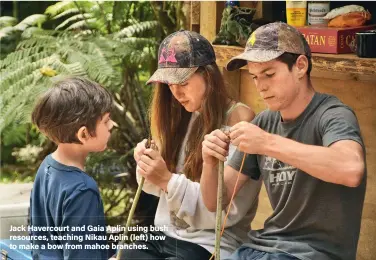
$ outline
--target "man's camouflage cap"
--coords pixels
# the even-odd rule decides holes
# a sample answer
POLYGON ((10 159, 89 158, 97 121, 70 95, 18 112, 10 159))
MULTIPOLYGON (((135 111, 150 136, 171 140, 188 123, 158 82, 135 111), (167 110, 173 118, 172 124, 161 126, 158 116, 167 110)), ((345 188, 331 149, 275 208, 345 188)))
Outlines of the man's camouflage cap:
POLYGON ((164 39, 160 45, 158 53, 158 68, 147 82, 147 84, 154 82, 159 82, 167 84, 180 84, 186 81, 199 67, 215 63, 216 60, 214 50, 210 42, 201 35, 193 31, 181 30, 171 34, 164 39))
POLYGON ((247 41, 245 49, 243 53, 233 58, 227 63, 226 68, 229 71, 238 69, 246 65, 248 61, 253 62, 266 62, 277 58, 286 52, 296 54, 305 55, 309 57, 311 56, 311 51, 309 46, 303 35, 295 28, 283 22, 274 22, 262 26, 258 28, 252 33, 247 41))

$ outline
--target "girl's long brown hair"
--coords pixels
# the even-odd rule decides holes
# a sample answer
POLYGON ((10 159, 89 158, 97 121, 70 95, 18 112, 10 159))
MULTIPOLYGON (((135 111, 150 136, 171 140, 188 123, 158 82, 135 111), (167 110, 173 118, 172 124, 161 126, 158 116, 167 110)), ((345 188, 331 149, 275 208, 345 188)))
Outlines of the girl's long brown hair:
MULTIPOLYGON (((214 130, 219 128, 225 123, 229 100, 230 98, 226 90, 224 81, 217 65, 215 63, 198 68, 196 73, 200 73, 204 77, 206 84, 206 89, 202 103, 202 108, 198 117, 194 122, 185 149, 186 154, 183 173, 192 181, 199 181, 202 170, 202 143, 204 136, 214 130)), ((192 113, 186 111, 182 105, 175 99, 167 84, 157 83, 154 92, 150 112, 151 131, 153 137, 157 142, 162 156, 170 172, 176 172, 176 168, 180 149, 184 139, 192 113)))

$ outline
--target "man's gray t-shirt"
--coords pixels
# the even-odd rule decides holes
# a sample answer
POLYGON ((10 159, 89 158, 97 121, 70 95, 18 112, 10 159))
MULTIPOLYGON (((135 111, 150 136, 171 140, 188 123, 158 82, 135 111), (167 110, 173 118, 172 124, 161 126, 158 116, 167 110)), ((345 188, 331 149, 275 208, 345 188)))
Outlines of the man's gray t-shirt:
MULTIPOLYGON (((356 252, 360 229, 361 218, 366 186, 366 170, 361 184, 354 188, 326 182, 316 178, 294 167, 276 159, 263 155, 247 155, 242 172, 254 179, 262 177, 274 212, 265 222, 264 229, 250 231, 249 236, 252 242, 246 245, 257 250, 269 252, 286 252, 300 259, 319 260, 333 259, 350 260, 356 259, 356 252)), ((364 146, 356 116, 352 110, 335 97, 327 94, 315 93, 314 97, 303 113, 296 120, 289 122, 282 122, 280 113, 267 110, 260 114, 251 122, 270 133, 276 134, 305 144, 328 147, 336 141, 345 140, 353 140, 364 146)), ((238 150, 228 163, 232 168, 239 170, 243 156, 238 150)))

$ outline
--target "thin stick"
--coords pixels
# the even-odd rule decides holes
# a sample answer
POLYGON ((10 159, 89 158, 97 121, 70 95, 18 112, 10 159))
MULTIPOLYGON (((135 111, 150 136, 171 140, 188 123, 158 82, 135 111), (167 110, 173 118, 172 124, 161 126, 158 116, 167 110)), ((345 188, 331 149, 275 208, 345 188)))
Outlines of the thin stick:
MULTIPOLYGON (((141 181, 140 182, 134 198, 129 215, 127 220, 125 229, 123 235, 124 238, 125 238, 128 232, 135 210, 138 203, 139 198, 142 190, 145 179, 144 177, 141 177, 141 181)), ((121 259, 122 254, 123 250, 120 249, 118 252, 116 259, 119 260, 121 259)), ((126 241, 122 240, 121 240, 119 244, 120 245, 124 245, 126 241)))
MULTIPOLYGON (((242 171, 244 163, 246 157, 246 153, 244 153, 241 165, 237 175, 237 179, 234 187, 234 191, 231 197, 228 208, 227 213, 224 218, 224 222, 222 226, 222 230, 219 239, 221 238, 224 232, 225 227, 228 216, 231 210, 231 208, 233 204, 233 200, 235 195, 236 187, 237 187, 240 175, 240 174, 242 171)), ((209 260, 212 260, 215 255, 215 251, 211 256, 209 260)), ((216 236, 216 245, 217 243, 218 238, 216 236)))
POLYGON ((218 179, 217 200, 216 221, 216 229, 215 254, 215 258, 216 260, 220 260, 220 252, 221 232, 222 211, 222 199, 223 193, 224 173, 224 162, 219 160, 218 171, 218 179))
MULTIPOLYGON (((123 238, 126 238, 127 236, 128 230, 130 226, 136 207, 138 203, 139 198, 144 184, 145 178, 143 177, 142 176, 134 198, 129 214, 126 224, 126 226, 123 234, 123 238)), ((148 148, 152 147, 151 140, 151 138, 149 137, 145 145, 146 148, 148 148)), ((116 259, 119 260, 121 259, 123 250, 119 249, 118 252, 116 259)), ((122 239, 119 243, 119 245, 121 245, 125 244, 125 241, 123 240, 122 239)))

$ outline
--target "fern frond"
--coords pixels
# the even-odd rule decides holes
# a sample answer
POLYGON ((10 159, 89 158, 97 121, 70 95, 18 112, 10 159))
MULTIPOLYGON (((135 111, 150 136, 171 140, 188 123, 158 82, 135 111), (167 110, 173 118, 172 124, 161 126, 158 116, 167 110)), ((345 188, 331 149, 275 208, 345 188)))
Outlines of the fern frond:
POLYGON ((77 35, 78 37, 87 36, 93 35, 94 33, 92 30, 88 29, 84 30, 86 29, 81 29, 78 33, 77 31, 77 35))
POLYGON ((34 14, 27 17, 19 23, 13 27, 17 29, 18 30, 23 31, 27 28, 33 26, 39 26, 44 22, 46 21, 47 17, 46 15, 42 14, 34 14))
POLYGON ((23 40, 24 39, 28 39, 32 37, 45 38, 52 37, 56 37, 61 35, 63 33, 53 30, 45 30, 38 27, 29 27, 23 31, 21 36, 23 40))
POLYGON ((43 78, 37 82, 39 83, 32 86, 24 91, 23 91, 18 95, 28 95, 27 98, 21 107, 18 108, 15 114, 15 121, 19 123, 20 124, 30 123, 31 121, 31 114, 33 109, 35 105, 35 102, 39 96, 43 94, 48 88, 50 84, 48 83, 50 80, 45 78, 43 78))
POLYGON ((13 122, 17 114, 21 111, 23 107, 28 101, 28 97, 33 94, 33 87, 35 86, 35 82, 39 80, 43 75, 37 70, 17 83, 21 86, 17 87, 22 90, 17 93, 15 97, 11 99, 6 102, 2 102, 0 117, 0 132, 6 127, 13 122))
POLYGON ((17 19, 13 17, 9 16, 1 16, 0 19, 0 28, 8 27, 9 26, 13 26, 17 24, 17 19))
POLYGON ((59 14, 51 18, 55 20, 65 16, 76 14, 78 14, 80 12, 78 8, 73 8, 66 10, 59 14))
POLYGON ((52 68, 53 68, 64 74, 75 76, 83 76, 87 74, 81 64, 77 62, 75 63, 67 64, 58 59, 56 59, 50 64, 52 68))
POLYGON ((95 23, 96 19, 94 18, 90 19, 88 19, 79 21, 72 24, 67 28, 65 30, 69 31, 70 30, 85 29, 89 27, 89 28, 95 23))
POLYGON ((89 53, 92 55, 97 55, 105 58, 109 58, 113 55, 112 48, 111 46, 107 44, 108 38, 96 38, 92 37, 94 38, 88 38, 83 42, 82 49, 85 53, 89 53))
POLYGON ((9 26, 10 27, 5 27, 0 29, 0 40, 3 40, 8 37, 14 34, 19 31, 17 28, 9 26))
POLYGON ((55 4, 50 6, 46 9, 45 14, 50 15, 48 16, 54 17, 63 12, 70 9, 76 8, 75 3, 72 1, 60 1, 62 2, 58 2, 55 4))
POLYGON ((92 14, 90 13, 86 13, 82 14, 78 14, 71 17, 67 19, 56 27, 55 30, 59 30, 63 28, 72 22, 75 22, 84 20, 92 17, 92 14))
POLYGON ((12 145, 12 146, 19 145, 24 143, 26 138, 26 130, 27 128, 23 125, 17 124, 13 122, 5 128, 3 129, 2 134, 2 142, 5 146, 12 145))
POLYGON ((140 62, 144 63, 145 61, 148 62, 151 60, 155 59, 154 54, 154 49, 152 48, 146 48, 146 47, 142 49, 135 47, 137 46, 122 45, 118 45, 114 51, 115 55, 119 56, 121 59, 126 60, 128 65, 132 67, 134 67, 140 65, 140 62))
POLYGON ((51 36, 37 36, 39 37, 29 38, 22 41, 17 45, 17 49, 20 50, 35 47, 33 46, 41 45, 42 42, 44 46, 52 46, 56 45, 56 38, 51 36))
POLYGON ((148 52, 141 50, 142 51, 138 50, 133 52, 127 57, 132 65, 137 67, 146 63, 149 62, 152 56, 152 54, 148 52))
POLYGON ((113 81, 116 73, 113 69, 113 67, 109 64, 105 58, 98 55, 89 55, 79 51, 79 50, 72 48, 71 49, 67 58, 67 61, 71 63, 73 62, 77 62, 81 64, 87 73, 90 78, 98 82, 103 85, 109 84, 107 81, 113 81))
POLYGON ((33 55, 35 55, 43 51, 47 51, 47 50, 52 48, 51 46, 47 46, 43 47, 39 45, 33 47, 25 49, 14 51, 16 52, 11 53, 4 59, 2 63, 2 67, 5 67, 11 64, 20 60, 25 59, 33 55))
POLYGON ((139 49, 145 46, 152 45, 157 46, 158 44, 156 40, 149 38, 131 37, 127 37, 129 38, 122 38, 118 40, 121 42, 127 45, 131 44, 140 48, 137 49, 139 49))
POLYGON ((25 58, 18 60, 15 61, 9 64, 6 64, 2 61, 0 61, 0 67, 2 70, 2 72, 0 73, 10 72, 15 70, 23 66, 28 63, 33 62, 46 58, 52 54, 48 52, 39 52, 41 53, 36 53, 25 58))
POLYGON ((35 71, 50 63, 52 59, 57 58, 54 56, 50 57, 48 57, 34 62, 28 63, 27 63, 23 66, 13 71, 9 71, 1 72, 0 76, 2 79, 0 86, 1 91, 6 95, 6 90, 9 88, 6 88, 10 86, 26 75, 30 74, 30 72, 35 71))
POLYGON ((130 37, 137 33, 146 32, 144 31, 156 29, 159 25, 158 21, 143 21, 145 22, 140 22, 127 27, 123 29, 119 32, 115 34, 114 38, 117 39, 126 37, 130 37))
POLYGON ((63 75, 69 75, 82 76, 87 75, 80 63, 68 64, 63 63, 58 55, 54 55, 43 60, 46 61, 45 66, 49 66, 58 71, 59 75, 51 78, 42 74, 40 68, 33 71, 25 77, 8 87, 6 91, 2 95, 2 101, 0 104, 0 124, 1 122, 0 131, 13 121, 17 121, 19 123, 25 123, 29 121, 34 99, 47 88, 52 80, 59 78, 63 75))
MULTIPOLYGON (((21 60, 28 61, 29 61, 29 57, 34 57, 34 55, 37 55, 42 52, 43 48, 42 46, 35 46, 27 49, 17 50, 16 51, 11 53, 4 59, 0 61, 0 66, 1 68, 5 68, 10 65, 15 63, 21 60)), ((48 46, 44 47, 45 50, 49 49, 51 46, 49 47, 48 46)))

